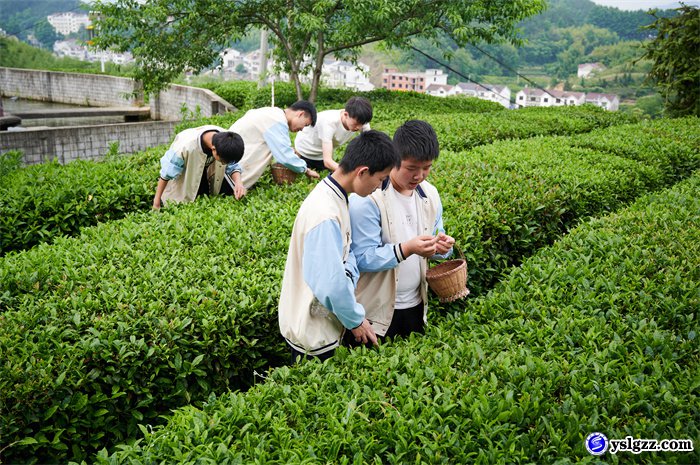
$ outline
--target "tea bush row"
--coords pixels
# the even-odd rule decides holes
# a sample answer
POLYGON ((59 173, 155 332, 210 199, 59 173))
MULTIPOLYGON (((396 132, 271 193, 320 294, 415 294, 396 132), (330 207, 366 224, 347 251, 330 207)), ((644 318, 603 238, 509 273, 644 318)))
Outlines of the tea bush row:
POLYGON ((157 154, 160 150, 154 149, 131 156, 117 156, 103 162, 77 161, 64 165, 54 162, 17 169, 3 177, 0 186, 0 255, 10 251, 26 249, 42 242, 48 242, 61 235, 74 235, 83 227, 123 217, 128 212, 147 209, 151 207, 158 171, 157 154))
POLYGON ((159 421, 157 417, 180 405, 202 401, 212 391, 244 388, 252 383, 253 374, 289 358, 272 326, 289 236, 296 209, 312 184, 307 182, 296 189, 255 189, 244 202, 213 198, 159 212, 131 214, 124 219, 85 229, 78 238, 58 238, 54 244, 43 244, 23 253, 5 256, 0 266, 4 290, 0 291, 0 412, 0 443, 7 445, 25 439, 0 455, 8 463, 64 463, 67 458, 86 458, 88 453, 135 435, 138 423, 159 421))
MULTIPOLYGON (((122 157, 102 162, 81 161, 62 166, 56 163, 33 166, 8 175, 0 190, 0 254, 28 248, 42 242, 50 242, 55 236, 74 235, 83 227, 124 216, 128 212, 149 209, 151 204, 158 172, 158 160, 164 149, 156 147, 133 157, 122 157)), ((442 99, 423 95, 374 91, 390 104, 383 110, 377 110, 377 120, 384 121, 393 110, 404 113, 404 119, 394 119, 375 125, 391 133, 408 118, 422 117, 434 124, 443 149, 459 151, 481 143, 485 144, 499 138, 525 138, 540 134, 572 134, 623 122, 626 118, 595 108, 548 108, 447 115, 425 114, 431 106, 442 111, 457 110, 468 99, 459 99, 453 108, 442 99), (456 137, 462 138, 459 144, 454 142, 456 137), (416 100, 416 104, 408 105, 411 99, 416 100)), ((227 128, 244 113, 240 112, 181 124, 176 131, 205 124, 216 124, 227 128)))
MULTIPOLYGON (((7 361, 0 367, 0 429, 6 433, 5 442, 25 441, 5 451, 7 457, 18 460, 65 461, 66 457, 81 458, 95 450, 133 436, 139 423, 158 423, 158 416, 177 406, 204 400, 209 392, 248 386, 253 373, 286 358, 286 348, 277 333, 276 305, 289 235, 298 206, 314 183, 302 181, 283 189, 272 185, 267 177, 242 201, 207 199, 159 213, 134 214, 123 220, 86 229, 81 236, 5 257, 0 262, 0 351, 7 361)), ((556 238, 581 217, 610 210, 659 185, 664 173, 631 160, 567 145, 562 138, 539 138, 526 141, 511 141, 465 153, 443 153, 431 178, 443 194, 447 230, 454 235, 470 262, 470 288, 475 295, 483 293, 510 266, 556 238), (519 158, 511 157, 516 148, 522 150, 519 158)))
POLYGON ((442 325, 430 327, 425 335, 383 345, 375 350, 341 350, 326 364, 314 361, 273 370, 265 382, 244 393, 230 393, 211 399, 200 409, 190 406, 177 410, 163 428, 142 427, 142 439, 118 447, 114 453, 100 452, 97 464, 179 463, 183 464, 292 463, 471 463, 475 464, 586 463, 697 463, 700 420, 697 375, 700 365, 698 310, 700 306, 700 229, 687 226, 700 224, 700 176, 695 176, 670 190, 647 197, 620 213, 585 223, 552 247, 540 251, 486 297, 466 304, 461 312, 442 325), (585 451, 584 440, 591 432, 602 432, 610 439, 694 439, 696 452, 620 452, 597 458, 585 451))
MULTIPOLYGON (((570 135, 589 132, 597 128, 636 122, 636 118, 617 112, 610 112, 591 105, 541 108, 534 107, 502 112, 485 112, 466 115, 452 114, 433 114, 423 118, 432 124, 439 136, 441 149, 459 151, 505 139, 523 139, 536 136, 553 135, 570 135)), ((377 129, 393 132, 404 120, 383 121, 377 125, 377 129)), ((416 108, 416 117, 420 118, 420 109, 416 108)))
MULTIPOLYGON (((397 92, 381 89, 364 92, 342 89, 320 88, 317 98, 316 104, 319 109, 342 108, 348 99, 354 96, 363 96, 372 102, 376 115, 380 115, 384 118, 388 116, 394 118, 412 110, 424 113, 464 113, 502 111, 504 107, 496 103, 479 99, 462 97, 440 98, 414 92, 397 92)), ((254 82, 235 81, 218 84, 213 83, 206 86, 211 90, 239 109, 246 109, 270 106, 272 101, 272 86, 268 85, 258 89, 254 82)), ((294 84, 282 82, 274 84, 275 100, 275 106, 286 107, 298 100, 294 84)), ((303 86, 305 95, 308 95, 310 90, 308 86, 303 86)))

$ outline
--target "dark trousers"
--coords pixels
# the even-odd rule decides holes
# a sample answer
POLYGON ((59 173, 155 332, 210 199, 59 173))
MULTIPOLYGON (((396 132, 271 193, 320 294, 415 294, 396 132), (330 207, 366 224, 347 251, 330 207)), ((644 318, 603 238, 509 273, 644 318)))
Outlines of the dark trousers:
POLYGON ((297 350, 290 346, 291 352, 291 363, 292 365, 296 364, 300 362, 304 359, 310 360, 315 358, 321 361, 326 360, 330 358, 334 355, 335 349, 329 351, 318 355, 311 355, 303 353, 297 350))
POLYGON ((304 160, 309 168, 310 168, 317 171, 322 170, 327 170, 327 169, 324 164, 323 160, 319 160, 311 159, 301 156, 299 157, 304 160))
MULTIPOLYGON (((209 181, 207 175, 207 170, 206 167, 203 171, 199 186, 196 198, 203 195, 209 195, 210 190, 209 185, 209 181)), ((225 175, 224 179, 222 183, 219 195, 228 195, 233 196, 233 189, 230 182, 228 175, 225 175)))
MULTIPOLYGON (((407 309, 395 309, 392 321, 384 336, 377 336, 380 342, 388 338, 401 337, 407 337, 412 333, 424 334, 425 330, 424 313, 424 303, 422 302, 415 306, 407 309)), ((350 347, 357 347, 363 344, 355 341, 351 331, 347 330, 344 335, 342 344, 350 347)), ((371 347, 371 344, 366 344, 367 347, 371 347)))

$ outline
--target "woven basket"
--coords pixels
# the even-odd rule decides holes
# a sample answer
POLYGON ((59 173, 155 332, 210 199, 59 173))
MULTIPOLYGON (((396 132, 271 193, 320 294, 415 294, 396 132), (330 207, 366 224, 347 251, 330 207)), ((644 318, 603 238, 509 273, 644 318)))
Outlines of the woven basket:
POLYGON ((283 165, 279 163, 274 163, 271 167, 271 171, 274 182, 279 185, 291 184, 297 179, 298 173, 294 172, 283 165))
POLYGON ((427 270, 426 277, 428 283, 430 287, 437 295, 440 302, 445 303, 454 301, 467 296, 470 292, 467 286, 467 264, 465 259, 456 259, 443 262, 427 270))

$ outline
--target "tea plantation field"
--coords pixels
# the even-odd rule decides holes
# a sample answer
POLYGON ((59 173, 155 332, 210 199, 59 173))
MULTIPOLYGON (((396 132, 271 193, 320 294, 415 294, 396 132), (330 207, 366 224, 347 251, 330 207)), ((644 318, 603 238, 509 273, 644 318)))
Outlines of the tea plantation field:
MULTIPOLYGON (((407 118, 420 117, 434 125, 443 148, 430 178, 442 193, 446 231, 455 237, 469 264, 470 298, 447 305, 431 300, 429 333, 369 350, 341 351, 329 362, 286 367, 288 351, 278 331, 276 309, 289 236, 298 207, 316 182, 305 179, 281 188, 265 176, 241 202, 213 197, 155 212, 149 211, 163 147, 99 162, 42 165, 18 169, 0 176, 0 377, 0 463, 500 463, 598 463, 584 448, 585 435, 598 430, 612 439, 699 439, 697 310, 700 306, 700 177, 700 121, 696 118, 638 121, 589 107, 537 109, 513 112, 470 99, 436 99, 410 94, 398 96, 374 93, 374 127, 390 133, 407 118)), ((601 460, 612 463, 700 463, 698 451, 604 455, 601 460)), ((346 96, 329 96, 324 105, 338 107, 346 96)), ((226 128, 240 115, 212 118, 226 128)))

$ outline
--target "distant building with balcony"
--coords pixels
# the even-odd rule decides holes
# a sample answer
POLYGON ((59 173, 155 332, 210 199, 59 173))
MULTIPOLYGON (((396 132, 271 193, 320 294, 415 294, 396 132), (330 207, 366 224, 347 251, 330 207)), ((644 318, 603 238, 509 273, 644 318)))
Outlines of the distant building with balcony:
POLYGON ((81 27, 86 27, 91 24, 91 22, 87 14, 83 14, 72 12, 64 12, 62 13, 58 13, 47 16, 47 20, 55 30, 56 32, 65 36, 79 31, 81 27))
POLYGON ((433 85, 447 85, 447 74, 444 74, 442 70, 432 69, 427 69, 423 72, 417 71, 400 72, 394 68, 385 68, 382 74, 382 82, 381 87, 389 90, 406 91, 413 91, 421 93, 425 93, 428 86, 433 85))
POLYGON ((355 65, 347 61, 338 60, 334 61, 324 61, 322 69, 322 80, 328 87, 337 88, 349 88, 358 91, 372 91, 375 87, 369 80, 369 66, 361 62, 355 65))
POLYGON ((582 105, 587 102, 585 93, 577 92, 562 91, 550 89, 533 89, 527 87, 517 93, 515 103, 517 107, 522 107, 537 106, 541 107, 562 106, 573 106, 582 105))

